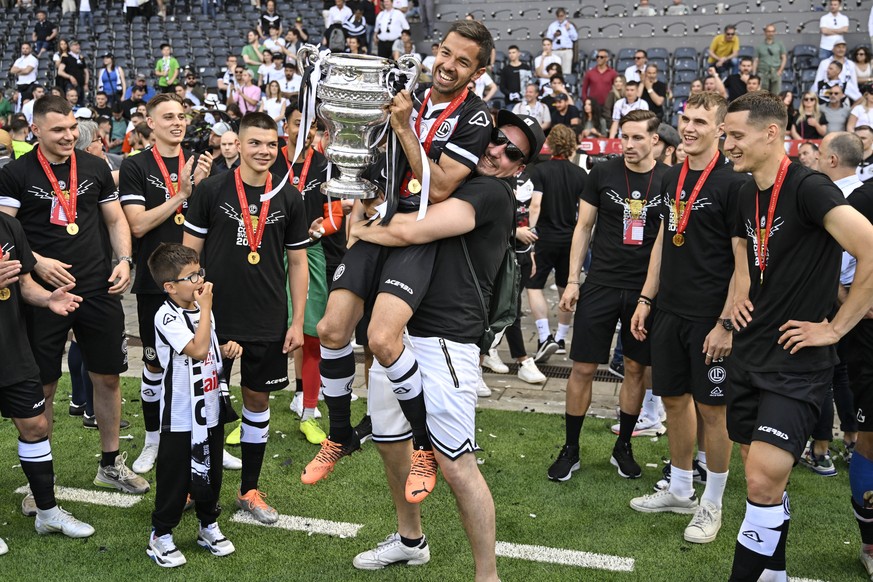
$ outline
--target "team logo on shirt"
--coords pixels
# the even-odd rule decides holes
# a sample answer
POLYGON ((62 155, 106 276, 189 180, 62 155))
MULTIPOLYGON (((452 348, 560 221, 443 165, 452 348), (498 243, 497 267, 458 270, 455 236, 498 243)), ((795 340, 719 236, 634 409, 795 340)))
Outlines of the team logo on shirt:
MULTIPOLYGON (((671 210, 668 223, 668 231, 676 231, 679 220, 680 217, 684 214, 687 202, 684 200, 686 197, 686 191, 682 190, 680 194, 680 200, 678 204, 678 209, 675 204, 670 204, 670 210, 671 210)), ((692 206, 692 212, 697 211, 713 203, 707 198, 698 198, 692 206)))
MULTIPOLYGON (((155 188, 164 192, 165 200, 169 200, 171 197, 169 189, 164 182, 162 177, 157 177, 153 175, 149 175, 147 179, 150 184, 155 188)), ((170 174, 170 178, 174 191, 178 192, 179 188, 178 177, 176 173, 170 174)), ((183 209, 188 207, 188 201, 186 200, 182 202, 183 209)))
POLYGON ((0 248, 0 257, 6 256, 9 253, 11 257, 11 251, 16 247, 11 243, 4 243, 0 248))
MULTIPOLYGON (((746 224, 746 230, 747 236, 752 242, 753 248, 753 252, 755 259, 754 265, 760 267, 759 254, 759 244, 764 238, 766 234, 766 216, 762 216, 760 229, 756 229, 753 221, 747 219, 746 224)), ((772 239, 784 223, 784 220, 780 217, 775 217, 768 236, 768 240, 772 239)), ((764 262, 769 263, 770 246, 768 243, 767 250, 767 256, 764 262)))
POLYGON ((655 196, 652 200, 648 201, 642 198, 642 194, 636 190, 632 192, 630 198, 626 198, 622 199, 620 195, 611 189, 606 192, 612 201, 616 204, 623 207, 625 221, 642 219, 645 222, 648 210, 660 204, 660 195, 655 196))
MULTIPOLYGON (((37 186, 32 186, 28 189, 27 194, 38 199, 50 201, 54 200, 54 193, 50 190, 46 190, 37 186)), ((82 196, 88 193, 88 192, 96 183, 92 180, 84 180, 77 187, 78 196, 82 196)), ((59 181, 59 185, 63 194, 67 200, 69 198, 69 192, 66 183, 63 181, 59 181)))
POLYGON ((445 139, 451 134, 452 126, 448 121, 444 121, 440 126, 435 134, 435 137, 441 139, 445 139))
MULTIPOLYGON (((245 225, 240 215, 229 203, 224 203, 221 208, 229 218, 237 222, 236 246, 249 247, 245 225)), ((270 213, 266 219, 266 225, 274 224, 286 217, 282 211, 278 210, 270 213)), ((259 217, 253 214, 258 211, 258 207, 253 204, 249 206, 253 228, 257 230, 259 223, 259 217)))

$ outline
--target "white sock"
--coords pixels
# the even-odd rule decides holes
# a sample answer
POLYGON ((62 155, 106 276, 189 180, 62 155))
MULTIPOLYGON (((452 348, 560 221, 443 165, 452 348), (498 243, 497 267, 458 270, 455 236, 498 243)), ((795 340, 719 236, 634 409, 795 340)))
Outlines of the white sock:
POLYGON ((567 336, 569 332, 570 328, 569 324, 559 324, 555 336, 556 341, 564 340, 567 336))
POLYGON ((42 519, 50 519, 54 517, 59 511, 59 507, 56 505, 51 508, 46 510, 42 510, 37 508, 37 512, 38 516, 42 519))
POLYGON ((697 461, 705 465, 707 464, 706 456, 706 452, 705 451, 701 451, 699 450, 697 454, 697 461))
POLYGON ((549 320, 546 318, 542 319, 537 319, 535 322, 537 328, 539 340, 540 342, 544 342, 550 334, 549 320))
POLYGON ((722 506, 722 500, 726 485, 729 472, 717 473, 707 469, 707 477, 706 484, 702 499, 710 502, 720 509, 722 506))
POLYGON ((641 415, 654 420, 660 420, 658 409, 658 403, 661 398, 654 396, 651 389, 647 389, 645 393, 641 415))
POLYGON ((775 571, 770 569, 765 569, 759 578, 758 582, 788 582, 788 578, 786 570, 779 571, 775 571))
POLYGON ((302 417, 301 418, 301 422, 302 422, 315 417, 315 408, 304 408, 302 417))
POLYGON ((146 445, 159 445, 160 441, 160 431, 146 431, 145 442, 146 445))
POLYGON ((683 470, 671 464, 671 476, 669 490, 674 496, 680 499, 688 499, 694 496, 693 481, 693 472, 690 470, 683 470))

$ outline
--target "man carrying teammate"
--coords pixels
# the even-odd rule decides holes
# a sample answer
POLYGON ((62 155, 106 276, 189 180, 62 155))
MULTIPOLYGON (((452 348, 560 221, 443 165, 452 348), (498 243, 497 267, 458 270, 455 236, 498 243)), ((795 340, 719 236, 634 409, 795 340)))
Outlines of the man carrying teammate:
POLYGON ((732 239, 739 189, 748 178, 735 172, 718 148, 728 101, 714 92, 704 92, 691 97, 678 123, 687 157, 683 165, 671 167, 662 181, 661 228, 651 253, 648 274, 630 326, 636 340, 645 341, 651 328, 653 394, 662 397, 667 414, 671 460, 669 488, 631 500, 630 507, 641 512, 669 512, 695 515, 683 534, 686 541, 706 544, 714 539, 721 526, 722 499, 727 479, 731 448, 725 420, 726 371, 722 360, 729 355, 732 342, 729 293, 734 261, 732 239), (693 488, 693 455, 697 418, 695 405, 705 426, 708 468, 705 493, 699 503, 693 488), (656 295, 658 308, 653 321, 646 322, 656 295))
MULTIPOLYGON (((214 312, 220 344, 233 340, 242 346, 241 377, 243 404, 241 437, 242 475, 237 505, 262 523, 273 523, 279 518, 276 510, 266 504, 258 483, 269 433, 269 394, 288 385, 288 353, 302 345, 303 319, 308 279, 306 249, 309 240, 303 201, 296 189, 288 183, 271 195, 280 178, 271 174, 270 169, 278 155, 278 134, 275 120, 263 113, 249 113, 240 122, 241 165, 236 170, 207 178, 195 190, 186 216, 183 244, 201 253, 201 263, 215 286, 214 312), (288 315, 285 280, 289 282, 293 314, 290 326, 286 327, 288 315), (287 256, 289 271, 286 275, 283 256, 287 256)), ((232 361, 224 360, 225 378, 229 377, 232 361)))

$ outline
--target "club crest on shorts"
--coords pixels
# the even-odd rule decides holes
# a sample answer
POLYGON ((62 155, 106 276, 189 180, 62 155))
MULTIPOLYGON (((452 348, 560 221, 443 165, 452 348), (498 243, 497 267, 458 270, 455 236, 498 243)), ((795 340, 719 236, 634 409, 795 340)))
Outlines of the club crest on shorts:
POLYGON ((714 384, 719 384, 723 383, 726 379, 726 370, 721 366, 713 366, 708 372, 708 377, 710 381, 714 384))
POLYGON ((150 347, 146 347, 144 351, 146 359, 149 360, 153 360, 157 359, 156 351, 152 348, 150 347))

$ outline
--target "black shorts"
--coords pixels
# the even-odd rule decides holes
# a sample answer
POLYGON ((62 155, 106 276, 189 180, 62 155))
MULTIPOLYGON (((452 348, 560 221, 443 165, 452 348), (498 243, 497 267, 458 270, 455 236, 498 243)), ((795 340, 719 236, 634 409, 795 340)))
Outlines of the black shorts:
POLYGON ((543 289, 551 272, 555 272, 555 284, 562 288, 566 287, 568 280, 571 244, 546 244, 538 242, 535 248, 535 255, 536 271, 524 288, 529 289, 543 289))
POLYGON ((656 312, 653 322, 649 317, 651 340, 651 348, 653 393, 658 396, 679 396, 690 393, 696 402, 712 406, 725 405, 727 373, 725 364, 721 362, 714 362, 710 365, 706 365, 703 350, 704 340, 714 327, 715 323, 690 320, 661 310, 656 312))
POLYGON ((873 431, 873 362, 871 358, 873 347, 873 320, 861 320, 843 339, 840 343, 840 347, 845 354, 845 360, 848 366, 849 384, 852 391, 858 430, 868 432, 873 431))
POLYGON ((147 364, 157 368, 161 368, 156 352, 156 340, 154 320, 155 315, 160 307, 166 299, 165 294, 137 294, 137 312, 140 338, 143 349, 143 361, 147 364))
MULTIPOLYGON (((233 340, 240 344, 243 349, 241 360, 241 386, 256 392, 274 392, 282 389, 289 385, 288 370, 288 355, 282 352, 284 341, 264 342, 257 342, 233 340)), ((225 379, 229 379, 232 371, 234 360, 224 359, 223 362, 225 379)), ((234 338, 219 338, 219 344, 223 345, 234 338)))
POLYGON ((426 294, 430 282, 437 250, 437 244, 417 245, 400 248, 387 248, 362 241, 358 241, 348 250, 334 275, 331 290, 340 289, 349 290, 369 304, 373 301, 378 293, 388 293, 404 300, 414 312, 426 294))
POLYGON ((25 419, 32 418, 43 414, 45 407, 45 398, 42 384, 38 377, 33 377, 11 385, 0 387, 0 413, 3 417, 25 419))
POLYGON ((639 343, 630 332, 631 319, 636 308, 640 290, 627 290, 594 285, 586 282, 582 285, 574 319, 573 338, 570 353, 570 359, 576 362, 589 363, 608 363, 617 321, 621 322, 621 337, 624 356, 640 364, 647 366, 651 365, 649 339, 639 343))
POLYGON ((87 371, 98 374, 116 375, 128 370, 127 338, 125 331, 125 318, 120 296, 107 293, 84 299, 77 310, 66 316, 61 316, 43 308, 29 308, 26 312, 29 339, 36 362, 40 370, 40 380, 44 384, 55 382, 61 375, 61 365, 68 333, 72 329, 81 348, 87 371))
POLYGON ((833 368, 809 372, 750 372, 733 363, 730 372, 731 379, 727 400, 727 425, 730 438, 735 442, 748 445, 753 441, 762 441, 791 453, 797 461, 800 457, 819 415, 825 392, 832 384, 833 368))

